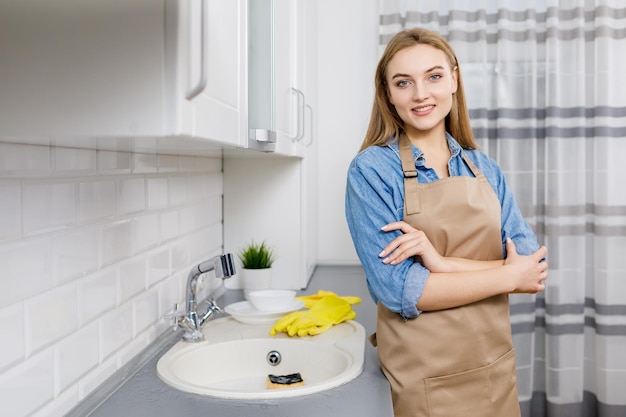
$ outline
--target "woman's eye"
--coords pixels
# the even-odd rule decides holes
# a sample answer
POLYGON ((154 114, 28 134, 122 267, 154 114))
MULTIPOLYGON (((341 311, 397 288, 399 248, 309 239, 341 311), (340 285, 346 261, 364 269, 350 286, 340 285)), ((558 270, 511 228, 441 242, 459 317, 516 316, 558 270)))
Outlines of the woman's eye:
POLYGON ((398 82, 395 84, 399 87, 405 87, 410 83, 407 80, 403 80, 398 82))
POLYGON ((439 74, 433 74, 428 78, 431 80, 436 81, 442 78, 443 77, 439 74))

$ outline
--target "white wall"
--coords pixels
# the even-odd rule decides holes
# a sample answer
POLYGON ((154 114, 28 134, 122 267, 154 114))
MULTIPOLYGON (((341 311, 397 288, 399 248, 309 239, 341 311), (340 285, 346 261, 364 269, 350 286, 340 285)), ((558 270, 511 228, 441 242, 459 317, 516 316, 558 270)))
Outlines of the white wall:
MULTIPOLYGON (((0 143, 0 328, 2 332, 0 351, 0 402, 3 416, 61 417, 107 378, 155 340, 169 325, 159 318, 169 312, 175 303, 183 300, 187 274, 194 263, 220 253, 222 248, 222 158, 185 157, 0 143)), ((204 279, 210 286, 221 281, 204 279)))
POLYGON ((378 58, 378 0, 318 0, 318 74, 319 86, 318 91, 319 111, 318 127, 319 147, 318 207, 319 219, 318 253, 320 264, 355 264, 359 262, 350 237, 344 215, 344 199, 347 168, 362 142, 367 126, 373 98, 374 73, 378 58))

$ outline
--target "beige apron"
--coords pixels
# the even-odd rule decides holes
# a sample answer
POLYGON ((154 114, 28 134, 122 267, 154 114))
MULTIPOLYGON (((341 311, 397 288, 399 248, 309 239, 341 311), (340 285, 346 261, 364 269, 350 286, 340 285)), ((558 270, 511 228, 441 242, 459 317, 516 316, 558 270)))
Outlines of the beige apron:
MULTIPOLYGON (((515 359, 510 326, 508 295, 500 295, 461 307, 422 313, 416 318, 407 321, 378 303, 377 333, 371 339, 377 346, 382 368, 391 385, 395 417, 520 417, 516 379, 515 359)), ((476 177, 454 176, 419 185, 410 140, 404 136, 400 140, 400 151, 405 177, 405 221, 415 227, 424 231, 440 254, 478 260, 502 260, 500 223, 501 215, 499 201, 485 177, 467 157, 463 158, 476 177)))

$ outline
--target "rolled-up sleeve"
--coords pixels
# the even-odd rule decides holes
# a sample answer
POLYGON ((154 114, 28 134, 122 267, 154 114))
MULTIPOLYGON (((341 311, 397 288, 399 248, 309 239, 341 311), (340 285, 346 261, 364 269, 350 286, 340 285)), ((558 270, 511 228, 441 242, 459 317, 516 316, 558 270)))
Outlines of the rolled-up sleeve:
POLYGON ((345 206, 347 222, 356 251, 366 273, 368 289, 374 302, 380 302, 389 309, 400 314, 406 319, 415 317, 419 314, 416 305, 422 293, 430 273, 424 266, 409 259, 397 265, 384 264, 379 256, 381 250, 402 232, 397 231, 383 232, 380 228, 389 223, 403 220, 404 191, 402 182, 396 179, 402 177, 399 161, 394 160, 395 156, 390 150, 383 148, 370 148, 368 152, 361 153, 352 162, 348 170, 345 206))
POLYGON ((480 153, 474 152, 472 156, 476 159, 476 163, 486 176, 499 199, 501 206, 501 228, 503 251, 504 257, 507 256, 506 252, 505 241, 507 237, 511 238, 515 244, 517 253, 526 256, 531 254, 538 250, 540 246, 537 240, 535 233, 525 219, 517 203, 514 195, 507 182, 506 178, 501 169, 495 161, 480 153))

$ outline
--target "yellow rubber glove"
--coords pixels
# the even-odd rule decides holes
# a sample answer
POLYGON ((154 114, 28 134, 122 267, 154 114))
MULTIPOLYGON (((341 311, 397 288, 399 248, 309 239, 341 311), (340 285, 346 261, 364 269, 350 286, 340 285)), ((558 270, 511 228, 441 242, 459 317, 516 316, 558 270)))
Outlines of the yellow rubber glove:
POLYGON ((280 332, 285 332, 290 336, 299 335, 297 336, 316 335, 328 330, 331 326, 356 317, 356 313, 352 309, 350 303, 336 296, 326 296, 316 301, 314 305, 307 311, 297 311, 286 315, 277 321, 269 332, 273 336, 280 332))
POLYGON ((331 291, 318 290, 318 293, 313 295, 295 297, 298 299, 304 301, 306 308, 311 308, 314 304, 320 300, 325 297, 336 297, 344 300, 350 304, 355 304, 360 303, 361 299, 355 296, 339 296, 331 291))

